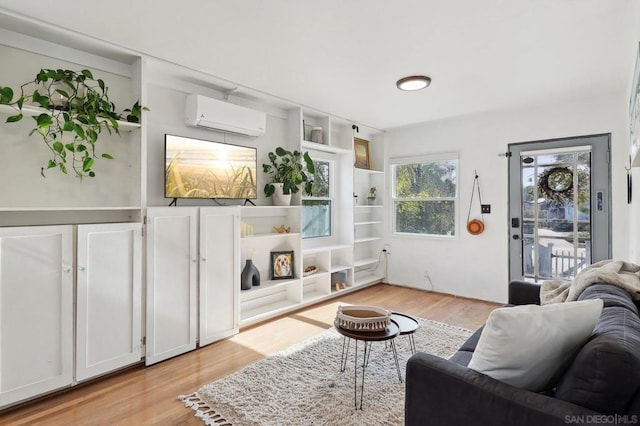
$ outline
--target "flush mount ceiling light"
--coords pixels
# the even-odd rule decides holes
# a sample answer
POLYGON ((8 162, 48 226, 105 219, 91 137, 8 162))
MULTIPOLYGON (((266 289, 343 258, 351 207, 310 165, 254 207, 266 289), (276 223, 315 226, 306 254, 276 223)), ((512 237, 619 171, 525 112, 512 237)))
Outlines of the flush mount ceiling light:
POLYGON ((417 76, 410 76, 402 78, 397 81, 396 85, 398 89, 407 91, 411 91, 420 90, 429 86, 431 82, 431 78, 427 76, 415 75, 417 76))

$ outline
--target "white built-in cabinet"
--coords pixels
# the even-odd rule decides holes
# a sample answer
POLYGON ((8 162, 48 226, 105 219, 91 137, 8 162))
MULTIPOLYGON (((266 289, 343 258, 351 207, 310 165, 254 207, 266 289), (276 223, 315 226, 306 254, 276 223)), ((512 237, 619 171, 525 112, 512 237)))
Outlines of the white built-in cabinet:
POLYGON ((0 227, 0 406, 5 406, 128 366, 141 360, 141 334, 142 330, 141 301, 141 253, 142 227, 140 223, 117 223, 110 224, 15 227, 0 227), (74 319, 74 288, 76 302, 74 319), (74 257, 74 244, 78 251, 74 257))
POLYGON ((147 210, 147 316, 146 364, 150 365, 194 349, 237 333, 239 328, 239 289, 240 211, 238 206, 201 208, 195 207, 152 207, 147 210))
MULTIPOLYGON (((383 241, 383 205, 354 205, 354 194, 364 201, 370 185, 385 186, 382 171, 358 171, 353 169, 353 125, 349 121, 296 105, 283 106, 280 100, 242 88, 232 101, 269 112, 269 128, 264 136, 254 139, 185 127, 183 98, 190 92, 221 98, 227 81, 57 28, 0 11, 0 48, 2 85, 18 88, 41 68, 89 69, 109 86, 110 97, 120 108, 128 107, 137 101, 152 108, 143 114, 141 124, 121 123, 120 134, 101 133, 97 155, 107 152, 116 158, 95 163, 96 178, 81 180, 50 170, 46 179, 40 177, 40 167, 47 162, 49 152, 36 137, 28 137, 32 119, 0 127, 4 158, 9 159, 0 170, 0 179, 9 182, 0 205, 0 409, 17 403, 142 361, 153 364, 237 333, 239 328, 381 281, 385 276, 376 265, 383 241), (332 236, 327 238, 301 239, 302 193, 295 194, 290 207, 276 207, 261 193, 265 176, 259 173, 257 207, 203 207, 209 200, 185 202, 186 207, 163 207, 162 184, 163 163, 162 144, 164 132, 257 147, 259 166, 276 146, 311 152, 311 156, 330 158, 339 173, 333 200, 332 236), (271 280, 271 252, 293 251, 295 266, 293 278, 271 280), (240 273, 249 257, 261 272, 262 285, 240 292, 240 273), (310 140, 310 130, 321 126, 323 134, 321 144, 310 140), (282 224, 292 228, 288 234, 278 234, 273 230, 282 224), (319 271, 306 277, 303 269, 313 264, 319 271), (336 287, 331 278, 336 273, 346 285, 336 287)), ((1 106, 0 121, 16 112, 10 107, 1 106)), ((26 116, 45 112, 37 107, 27 107, 26 116)))
POLYGON ((142 225, 138 223, 115 223, 113 224, 79 225, 77 229, 77 276, 76 299, 76 381, 82 381, 136 363, 142 359, 142 298, 141 271, 142 225))
POLYGON ((73 380, 73 226, 0 228, 0 407, 40 394, 71 385, 73 380))
POLYGON ((210 207, 200 209, 199 252, 200 257, 199 290, 199 346, 203 346, 238 333, 239 326, 240 260, 240 207, 210 207))
POLYGON ((150 365, 194 349, 196 345, 197 329, 196 325, 197 315, 197 240, 198 208, 187 208, 155 207, 147 209, 147 255, 146 316, 146 364, 150 365))

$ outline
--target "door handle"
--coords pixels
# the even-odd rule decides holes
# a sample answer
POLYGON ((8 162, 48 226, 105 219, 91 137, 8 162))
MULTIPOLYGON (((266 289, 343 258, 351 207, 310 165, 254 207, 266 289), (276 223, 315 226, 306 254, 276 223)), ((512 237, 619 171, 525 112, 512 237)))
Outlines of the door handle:
POLYGON ((520 236, 516 234, 515 233, 512 237, 512 239, 517 240, 521 239, 520 238, 520 236))

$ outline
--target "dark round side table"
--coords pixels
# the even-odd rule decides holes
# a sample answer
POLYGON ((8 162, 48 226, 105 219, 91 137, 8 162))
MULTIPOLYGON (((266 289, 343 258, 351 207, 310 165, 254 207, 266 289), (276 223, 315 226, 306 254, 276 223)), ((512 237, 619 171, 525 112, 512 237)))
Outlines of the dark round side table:
POLYGON ((414 335, 415 331, 420 327, 420 325, 416 318, 409 316, 409 315, 397 312, 392 312, 390 316, 391 321, 394 321, 399 327, 399 336, 407 335, 409 342, 412 355, 416 353, 416 348, 415 344, 414 335))
POLYGON ((354 373, 354 403, 355 409, 362 409, 362 405, 364 390, 364 377, 371 350, 371 343, 381 341, 390 342, 400 383, 402 380, 394 339, 400 332, 400 328, 397 323, 391 320, 388 326, 382 331, 371 332, 347 330, 339 326, 334 321, 334 327, 340 334, 344 336, 340 371, 344 372, 346 368, 350 339, 355 340, 354 373), (360 394, 360 403, 358 408, 357 386, 358 354, 358 344, 360 341, 364 342, 364 351, 362 367, 361 389, 360 394))

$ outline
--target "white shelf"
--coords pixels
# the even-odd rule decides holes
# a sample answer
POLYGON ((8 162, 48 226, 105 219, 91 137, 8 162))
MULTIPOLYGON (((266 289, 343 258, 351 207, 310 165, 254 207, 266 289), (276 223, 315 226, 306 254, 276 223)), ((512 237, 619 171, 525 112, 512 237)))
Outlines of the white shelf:
POLYGON ((370 265, 378 262, 380 258, 376 258, 372 257, 370 258, 365 258, 354 261, 354 267, 360 267, 370 265))
POLYGON ((354 223, 355 226, 372 225, 378 224, 382 224, 384 222, 382 221, 367 221, 365 222, 358 222, 354 223))
POLYGON ((288 300, 282 300, 278 302, 267 304, 251 310, 245 311, 241 313, 242 321, 241 319, 241 324, 245 324, 252 321, 257 321, 261 319, 271 317, 275 315, 280 312, 290 309, 300 304, 293 301, 286 299, 288 300))
POLYGON ((326 297, 327 295, 326 293, 322 293, 318 291, 310 291, 312 292, 304 293, 303 298, 303 302, 308 302, 314 300, 320 299, 326 297))
POLYGON ((112 211, 135 210, 140 210, 143 208, 139 206, 126 206, 104 207, 48 207, 0 207, 0 211, 11 212, 18 212, 22 211, 26 212, 51 211, 59 211, 63 212, 68 211, 112 211))
POLYGON ((273 238, 284 238, 294 236, 299 236, 300 234, 296 232, 291 232, 293 233, 266 233, 250 235, 240 237, 244 240, 258 239, 273 238))
POLYGON ((298 279, 288 279, 286 280, 266 280, 261 282, 260 286, 255 286, 248 290, 241 290, 240 300, 243 301, 249 297, 260 297, 259 293, 278 287, 284 287, 294 283, 298 281, 298 279))
POLYGON ((366 237, 364 238, 359 238, 355 240, 355 243, 360 243, 374 241, 382 240, 384 238, 380 237, 366 237))
POLYGON ((257 216, 259 217, 267 215, 271 212, 276 212, 279 210, 288 210, 300 208, 300 205, 278 206, 273 206, 271 205, 267 206, 259 205, 257 206, 240 206, 242 215, 246 215, 248 217, 253 217, 257 216), (248 213, 257 213, 257 215, 252 215, 248 213))
POLYGON ((329 245, 303 249, 302 252, 304 254, 311 254, 324 252, 329 251, 351 248, 353 246, 346 244, 341 244, 339 245, 329 245))
POLYGON ((331 290, 331 294, 332 296, 338 293, 343 292, 347 292, 352 290, 355 288, 355 284, 354 286, 348 286, 345 288, 341 288, 337 290, 332 286, 331 290))
POLYGON ((377 282, 381 282, 383 280, 384 276, 379 274, 365 273, 367 274, 356 274, 355 282, 354 286, 360 286, 377 282))
POLYGON ((318 278, 329 275, 330 273, 326 271, 319 271, 319 272, 306 276, 302 277, 303 281, 312 281, 312 279, 317 278, 318 278))
POLYGON ((357 172, 365 173, 370 174, 383 174, 384 172, 385 171, 378 170, 364 169, 356 167, 354 167, 354 170, 357 172))
MULTIPOLYGON (((52 111, 40 107, 28 105, 24 105, 21 112, 25 116, 37 116, 43 114, 47 114, 51 115, 52 111)), ((117 120, 118 126, 119 131, 129 132, 141 127, 140 123, 133 123, 125 121, 117 120)), ((10 115, 16 115, 20 113, 20 111, 12 106, 3 104, 0 104, 0 113, 10 115)))
POLYGON ((352 266, 348 265, 332 265, 330 273, 331 271, 331 273, 348 270, 352 268, 352 266))
POLYGON ((308 141, 302 141, 301 146, 303 148, 320 151, 338 154, 343 154, 352 153, 353 151, 349 149, 341 148, 336 147, 317 143, 308 141))

